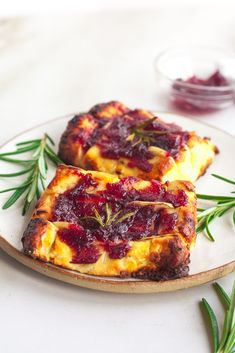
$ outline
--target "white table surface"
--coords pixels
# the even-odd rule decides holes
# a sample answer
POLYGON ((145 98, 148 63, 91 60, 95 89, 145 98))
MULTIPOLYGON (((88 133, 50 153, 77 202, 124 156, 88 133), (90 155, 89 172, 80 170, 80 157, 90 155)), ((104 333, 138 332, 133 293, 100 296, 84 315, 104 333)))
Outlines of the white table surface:
MULTIPOLYGON (((155 110, 169 110, 167 103, 158 93, 153 70, 153 61, 156 54, 171 45, 206 44, 221 46, 235 51, 234 35, 235 31, 234 13, 229 6, 211 9, 196 5, 192 7, 161 7, 150 10, 109 11, 79 14, 75 16, 19 19, 0 25, 0 144, 22 130, 52 118, 76 111, 85 110, 95 103, 116 99, 122 101, 131 107, 143 107, 155 110)), ((210 352, 209 340, 198 303, 202 297, 208 298, 222 319, 222 310, 210 284, 174 293, 150 295, 118 295, 92 291, 78 288, 44 277, 24 267, 0 251, 0 350, 4 353, 38 353, 45 352, 56 353, 78 352, 83 353, 100 352, 104 353, 135 352, 155 353, 160 352, 202 353, 210 352)), ((235 135, 235 108, 231 107, 225 111, 207 116, 193 117, 223 129, 235 135)), ((231 289, 234 273, 219 281, 227 290, 231 289)))

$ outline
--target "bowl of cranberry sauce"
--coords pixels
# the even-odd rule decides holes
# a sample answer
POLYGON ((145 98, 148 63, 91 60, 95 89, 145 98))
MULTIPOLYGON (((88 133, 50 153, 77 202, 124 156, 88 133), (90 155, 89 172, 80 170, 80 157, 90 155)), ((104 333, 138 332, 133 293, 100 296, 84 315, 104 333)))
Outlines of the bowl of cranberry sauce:
POLYGON ((170 101, 173 106, 181 110, 193 113, 204 113, 211 112, 229 107, 235 102, 235 55, 216 48, 200 47, 190 47, 185 49, 169 49, 159 54, 156 59, 154 64, 157 78, 158 89, 162 91, 163 94, 168 96, 170 101))

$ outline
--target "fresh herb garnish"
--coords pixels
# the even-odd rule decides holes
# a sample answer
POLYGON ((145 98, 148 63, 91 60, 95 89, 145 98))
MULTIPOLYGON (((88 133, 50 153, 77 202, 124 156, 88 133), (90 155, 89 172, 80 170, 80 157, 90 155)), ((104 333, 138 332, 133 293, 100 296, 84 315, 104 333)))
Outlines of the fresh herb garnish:
POLYGON ((86 216, 82 218, 85 219, 92 219, 96 221, 101 227, 105 227, 110 225, 114 223, 119 223, 132 216, 137 212, 128 212, 118 218, 122 211, 119 211, 114 214, 113 214, 111 206, 107 203, 105 205, 105 219, 102 218, 102 217, 97 210, 98 209, 94 209, 94 216, 86 216))
MULTIPOLYGON (((197 217, 198 221, 197 233, 205 231, 208 237, 211 241, 215 241, 215 240, 210 230, 209 226, 212 221, 216 218, 222 216, 230 210, 234 208, 233 217, 233 222, 235 225, 235 196, 219 196, 213 195, 197 194, 197 199, 208 200, 214 202, 215 204, 209 208, 206 209, 198 208, 199 213, 197 217)), ((235 181, 223 177, 216 174, 212 174, 212 176, 219 179, 231 184, 235 185, 235 181)))
POLYGON ((171 209, 175 207, 170 203, 159 201, 148 201, 134 200, 136 201, 132 201, 128 204, 133 205, 134 205, 142 207, 146 207, 151 206, 155 209, 171 209))
POLYGON ((16 144, 17 147, 15 151, 0 154, 0 160, 23 166, 21 170, 14 173, 0 174, 0 177, 6 178, 7 177, 14 177, 27 174, 26 179, 19 185, 6 189, 0 191, 0 193, 14 191, 10 198, 5 203, 2 208, 6 209, 12 206, 20 197, 24 195, 24 203, 22 213, 23 216, 28 210, 34 199, 38 199, 40 197, 41 191, 45 189, 44 181, 45 183, 48 167, 48 160, 52 161, 56 166, 62 162, 51 147, 54 143, 50 136, 45 133, 41 139, 37 139, 25 141, 16 144), (32 152, 32 157, 29 159, 17 159, 9 157, 9 156, 26 153, 27 152, 32 152))
POLYGON ((234 282, 231 297, 227 294, 223 288, 217 283, 214 284, 214 287, 220 300, 221 300, 225 307, 225 314, 222 331, 219 336, 219 331, 218 322, 215 314, 212 308, 204 297, 201 302, 204 309, 209 319, 212 338, 213 346, 213 353, 230 353, 234 352, 235 348, 235 314, 234 316, 235 308, 235 280, 234 282))
POLYGON ((138 124, 132 128, 131 132, 136 139, 136 142, 133 144, 135 145, 139 144, 143 142, 150 144, 152 142, 154 142, 157 136, 167 135, 168 134, 176 132, 173 130, 163 130, 155 131, 157 130, 152 131, 150 130, 146 130, 147 127, 154 122, 157 118, 156 115, 155 117, 148 119, 145 121, 139 124, 138 124))

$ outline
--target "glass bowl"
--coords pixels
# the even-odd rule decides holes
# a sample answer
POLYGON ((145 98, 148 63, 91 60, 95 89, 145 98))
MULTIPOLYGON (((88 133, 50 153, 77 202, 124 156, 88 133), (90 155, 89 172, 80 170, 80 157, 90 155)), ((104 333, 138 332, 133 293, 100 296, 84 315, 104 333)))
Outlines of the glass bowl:
POLYGON ((188 48, 169 49, 159 54, 155 60, 154 65, 156 73, 158 88, 162 90, 162 93, 168 95, 171 102, 174 106, 182 110, 192 112, 210 112, 226 108, 234 104, 235 96, 235 55, 216 48, 200 47, 190 47, 188 48))

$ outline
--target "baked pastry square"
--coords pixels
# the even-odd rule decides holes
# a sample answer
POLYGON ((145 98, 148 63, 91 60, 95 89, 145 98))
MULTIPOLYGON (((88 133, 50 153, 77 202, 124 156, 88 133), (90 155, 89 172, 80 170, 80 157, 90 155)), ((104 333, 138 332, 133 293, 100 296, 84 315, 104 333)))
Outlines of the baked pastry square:
POLYGON ((162 183, 156 180, 146 181, 133 177, 119 178, 115 175, 94 171, 87 171, 71 166, 60 165, 54 178, 39 200, 30 222, 22 238, 24 252, 30 256, 65 268, 88 274, 102 276, 109 276, 132 277, 155 280, 163 280, 177 278, 187 275, 189 270, 190 250, 196 239, 195 227, 196 219, 196 198, 193 185, 187 181, 177 181, 162 183))
POLYGON ((156 179, 162 182, 176 180, 187 180, 194 182, 200 176, 204 174, 207 168, 212 162, 218 150, 209 138, 201 138, 193 131, 185 131, 173 123, 167 123, 147 111, 138 109, 131 110, 118 102, 110 102, 94 106, 88 113, 76 115, 69 123, 61 138, 59 149, 59 156, 66 163, 86 169, 93 170, 115 174, 121 177, 134 176, 147 180, 156 179))

